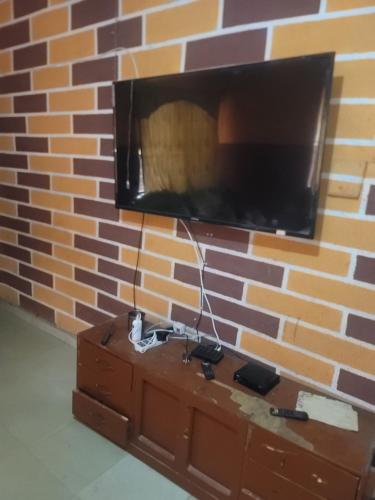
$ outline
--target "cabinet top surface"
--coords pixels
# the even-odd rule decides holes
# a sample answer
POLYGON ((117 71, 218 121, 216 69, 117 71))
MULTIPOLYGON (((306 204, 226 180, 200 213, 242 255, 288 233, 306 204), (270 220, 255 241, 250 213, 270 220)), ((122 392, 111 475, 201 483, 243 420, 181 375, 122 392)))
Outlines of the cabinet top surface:
POLYGON ((348 470, 360 475, 367 468, 375 446, 375 415, 365 410, 357 408, 359 425, 359 432, 347 431, 312 420, 305 422, 296 421, 270 416, 269 411, 270 406, 289 408, 295 408, 298 392, 304 390, 316 394, 328 395, 296 382, 282 377, 280 383, 264 397, 233 381, 233 373, 247 361, 228 350, 220 363, 214 367, 215 379, 207 382, 202 374, 200 360, 194 358, 187 366, 181 361, 185 343, 176 339, 142 354, 136 353, 128 340, 127 317, 121 316, 113 320, 115 324, 114 332, 106 347, 100 345, 101 338, 111 325, 112 321, 107 322, 80 333, 78 346, 84 340, 96 345, 101 349, 133 364, 158 380, 177 387, 181 392, 188 391, 208 403, 249 422, 332 462, 340 465, 348 470))

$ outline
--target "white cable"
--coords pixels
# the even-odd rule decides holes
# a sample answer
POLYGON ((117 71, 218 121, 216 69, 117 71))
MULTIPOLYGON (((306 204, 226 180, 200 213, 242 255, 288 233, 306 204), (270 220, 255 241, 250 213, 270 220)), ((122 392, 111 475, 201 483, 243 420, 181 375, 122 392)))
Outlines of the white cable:
POLYGON ((183 225, 190 239, 194 243, 194 248, 198 261, 202 263, 202 268, 200 265, 199 268, 200 281, 202 290, 201 301, 201 307, 203 304, 203 296, 207 303, 208 308, 213 329, 217 339, 218 346, 218 350, 221 350, 222 346, 220 338, 217 332, 216 326, 211 307, 209 300, 207 296, 203 281, 203 266, 205 263, 202 258, 198 250, 198 242, 194 240, 188 227, 181 218, 180 221, 183 225))

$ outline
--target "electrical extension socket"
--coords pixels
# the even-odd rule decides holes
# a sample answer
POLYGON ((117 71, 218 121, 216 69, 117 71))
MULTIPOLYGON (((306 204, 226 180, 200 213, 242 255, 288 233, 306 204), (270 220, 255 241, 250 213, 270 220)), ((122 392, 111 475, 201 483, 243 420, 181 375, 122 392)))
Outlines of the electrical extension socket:
POLYGON ((155 334, 151 337, 149 337, 138 341, 134 343, 134 348, 136 352, 142 353, 142 354, 151 349, 160 345, 165 344, 165 342, 163 341, 158 341, 155 334))
POLYGON ((179 335, 185 335, 187 334, 186 329, 186 325, 180 322, 173 322, 173 330, 174 334, 179 335))
POLYGON ((136 319, 133 320, 132 325, 132 339, 134 342, 138 342, 141 340, 142 336, 142 323, 141 316, 139 315, 137 315, 136 319))

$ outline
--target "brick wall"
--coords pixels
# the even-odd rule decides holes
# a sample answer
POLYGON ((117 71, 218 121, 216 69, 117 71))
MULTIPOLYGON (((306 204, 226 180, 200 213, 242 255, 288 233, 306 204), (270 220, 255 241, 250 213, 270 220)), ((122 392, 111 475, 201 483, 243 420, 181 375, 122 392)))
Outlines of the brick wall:
MULTIPOLYGON (((206 285, 222 339, 287 374, 348 397, 354 401, 375 410, 375 89, 375 2, 371 0, 185 0, 88 0, 75 2, 52 0, 1 0, 0 5, 0 297, 40 315, 72 334, 127 310, 132 301, 132 285, 141 220, 139 214, 116 210, 113 203, 114 183, 111 100, 111 80, 135 77, 135 65, 141 77, 145 76, 308 53, 336 50, 337 56, 316 237, 315 241, 304 241, 225 227, 194 224, 207 261, 206 285)), ((195 253, 181 226, 173 219, 146 215, 137 292, 137 303, 154 317, 175 318, 194 326, 200 301, 195 253)), ((210 321, 205 315, 200 328, 212 334, 210 321)))

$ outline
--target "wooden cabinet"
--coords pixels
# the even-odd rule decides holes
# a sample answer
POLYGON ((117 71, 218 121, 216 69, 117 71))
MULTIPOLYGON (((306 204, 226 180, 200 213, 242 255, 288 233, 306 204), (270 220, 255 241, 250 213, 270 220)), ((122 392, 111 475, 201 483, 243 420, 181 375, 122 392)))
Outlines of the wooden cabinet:
POLYGON ((76 418, 156 469, 192 493, 197 499, 286 500, 370 500, 372 496, 374 468, 371 464, 375 447, 375 417, 367 411, 359 410, 359 433, 348 432, 313 421, 304 422, 288 421, 269 417, 269 406, 293 407, 299 390, 305 389, 302 385, 285 379, 264 398, 233 382, 233 372, 244 363, 229 352, 215 368, 216 380, 206 381, 202 375, 199 360, 194 360, 187 366, 181 362, 182 342, 172 342, 143 354, 135 353, 127 338, 126 317, 120 317, 115 320, 115 332, 108 345, 102 347, 100 340, 110 326, 109 322, 81 333, 78 339, 77 370, 77 389, 73 394, 73 412, 76 418))

